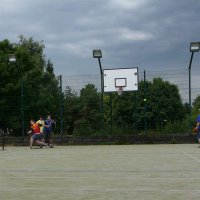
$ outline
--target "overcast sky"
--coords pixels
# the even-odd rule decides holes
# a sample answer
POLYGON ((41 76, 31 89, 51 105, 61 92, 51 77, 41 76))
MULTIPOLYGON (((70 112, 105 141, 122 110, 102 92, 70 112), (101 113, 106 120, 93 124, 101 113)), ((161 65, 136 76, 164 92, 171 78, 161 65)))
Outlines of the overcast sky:
MULTIPOLYGON (((103 54, 102 62, 103 68, 135 67, 139 67, 139 71, 147 70, 151 71, 177 69, 187 69, 190 57, 189 46, 191 41, 200 41, 200 0, 95 0, 0 0, 0 40, 8 39, 12 42, 17 42, 20 34, 31 37, 39 41, 43 40, 46 47, 45 52, 46 56, 54 62, 55 73, 65 75, 98 74, 99 68, 97 60, 92 58, 92 49, 101 49, 103 54)), ((200 63, 200 54, 195 54, 192 69, 192 80, 193 87, 199 86, 200 63)))
MULTIPOLYGON (((43 40, 46 47, 45 52, 47 58, 51 59, 54 64, 56 74, 74 75, 79 74, 97 74, 99 71, 97 60, 92 58, 92 50, 100 48, 103 53, 102 63, 104 68, 125 67, 133 67, 138 66, 141 70, 145 69, 149 70, 180 68, 187 68, 190 56, 189 51, 189 45, 191 41, 200 41, 200 0, 113 0, 0 0, 0 40, 7 38, 12 42, 16 42, 18 35, 22 34, 28 37, 32 36, 36 40, 43 40)), ((194 60, 193 70, 198 69, 200 59, 200 55, 195 55, 194 60)))

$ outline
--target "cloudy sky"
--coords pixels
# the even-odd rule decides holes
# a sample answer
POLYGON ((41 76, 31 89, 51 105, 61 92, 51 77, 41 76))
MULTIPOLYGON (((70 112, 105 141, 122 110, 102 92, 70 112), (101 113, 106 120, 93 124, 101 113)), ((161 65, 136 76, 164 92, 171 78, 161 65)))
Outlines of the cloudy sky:
MULTIPOLYGON (((18 35, 22 34, 28 37, 32 36, 36 40, 43 40, 46 47, 45 54, 51 59, 54 64, 56 74, 74 75, 79 74, 97 74, 99 70, 97 61, 92 58, 92 50, 98 48, 102 49, 103 55, 102 63, 104 68, 125 67, 133 67, 138 66, 141 70, 145 69, 149 70, 183 68, 187 69, 190 57, 189 50, 189 45, 191 41, 200 41, 200 0, 137 0, 0 0, 0 41, 6 38, 13 42, 17 42, 18 35)), ((194 60, 193 69, 196 76, 196 72, 200 66, 200 55, 195 55, 194 60)))
MULTIPOLYGON (((0 0, 0 40, 8 39, 12 42, 18 42, 18 36, 22 34, 28 37, 32 37, 36 40, 41 41, 43 40, 46 47, 45 52, 47 58, 51 59, 54 64, 55 72, 58 76, 61 74, 65 76, 99 74, 99 68, 97 60, 92 58, 92 49, 101 49, 103 53, 102 64, 104 68, 135 67, 139 67, 140 73, 145 69, 154 76, 160 70, 168 70, 177 69, 181 70, 172 72, 173 76, 169 74, 166 78, 183 88, 180 92, 184 93, 184 98, 188 98, 188 87, 187 70, 190 57, 189 46, 191 41, 200 41, 200 0, 93 0, 0 0), (187 73, 181 75, 178 73, 187 73)), ((200 54, 195 53, 192 68, 192 77, 193 99, 200 91, 199 81, 200 69, 200 54)))

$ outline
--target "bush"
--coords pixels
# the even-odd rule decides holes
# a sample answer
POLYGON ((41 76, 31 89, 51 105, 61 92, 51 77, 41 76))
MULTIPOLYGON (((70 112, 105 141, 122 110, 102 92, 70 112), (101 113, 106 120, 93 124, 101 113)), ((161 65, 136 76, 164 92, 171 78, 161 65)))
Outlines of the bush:
POLYGON ((175 123, 170 122, 167 124, 165 126, 163 130, 163 134, 185 134, 191 132, 191 130, 189 130, 189 121, 190 120, 186 119, 181 122, 173 122, 175 123))
POLYGON ((83 120, 79 120, 74 123, 74 127, 73 134, 79 136, 89 136, 94 134, 94 130, 92 129, 90 124, 85 120, 81 119, 83 120))

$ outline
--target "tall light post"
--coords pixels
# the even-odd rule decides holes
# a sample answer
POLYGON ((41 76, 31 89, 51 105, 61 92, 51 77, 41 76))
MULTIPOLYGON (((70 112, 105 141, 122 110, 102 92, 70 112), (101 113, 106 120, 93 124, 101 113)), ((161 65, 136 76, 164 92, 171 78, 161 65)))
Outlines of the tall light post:
POLYGON ((12 54, 8 55, 8 60, 10 64, 15 64, 17 68, 18 72, 20 76, 20 81, 21 97, 21 126, 22 136, 24 136, 24 101, 23 103, 24 99, 24 90, 23 81, 23 77, 21 73, 19 65, 17 64, 17 60, 15 54, 12 54))
POLYGON ((95 49, 97 50, 93 50, 93 58, 97 58, 98 60, 99 65, 100 69, 101 81, 101 107, 102 121, 102 128, 103 126, 103 94, 104 90, 103 86, 104 88, 103 77, 103 72, 101 63, 102 53, 100 49, 95 49))
POLYGON ((189 69, 189 102, 190 118, 190 128, 192 128, 192 107, 191 92, 191 67, 194 53, 197 52, 199 52, 200 48, 200 42, 191 42, 190 47, 191 56, 188 71, 189 69))

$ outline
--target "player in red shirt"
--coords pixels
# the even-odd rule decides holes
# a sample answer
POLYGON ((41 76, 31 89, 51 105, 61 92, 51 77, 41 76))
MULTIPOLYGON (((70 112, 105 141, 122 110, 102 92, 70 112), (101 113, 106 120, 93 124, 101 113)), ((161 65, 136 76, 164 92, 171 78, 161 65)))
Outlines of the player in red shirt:
POLYGON ((35 123, 35 121, 34 120, 30 120, 31 130, 27 133, 31 134, 32 133, 30 140, 30 150, 32 147, 35 140, 36 144, 40 145, 40 147, 47 146, 47 144, 43 142, 42 143, 43 137, 43 136, 41 132, 40 133, 40 128, 39 124, 35 123))

